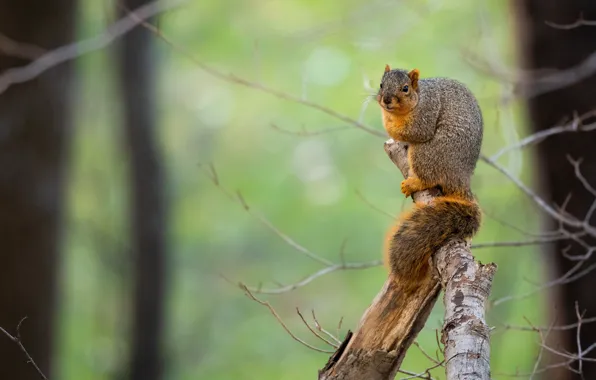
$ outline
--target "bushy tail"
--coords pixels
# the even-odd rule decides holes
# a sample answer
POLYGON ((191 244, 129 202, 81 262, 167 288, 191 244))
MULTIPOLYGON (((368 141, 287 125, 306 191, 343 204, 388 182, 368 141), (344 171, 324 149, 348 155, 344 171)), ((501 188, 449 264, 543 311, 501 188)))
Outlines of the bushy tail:
POLYGON ((434 253, 450 239, 456 238, 465 239, 473 237, 478 231, 481 221, 481 211, 475 200, 461 197, 446 196, 434 198, 429 204, 416 204, 412 212, 402 219, 389 244, 389 259, 392 272, 398 276, 416 276, 428 268, 428 261, 430 257, 434 253))

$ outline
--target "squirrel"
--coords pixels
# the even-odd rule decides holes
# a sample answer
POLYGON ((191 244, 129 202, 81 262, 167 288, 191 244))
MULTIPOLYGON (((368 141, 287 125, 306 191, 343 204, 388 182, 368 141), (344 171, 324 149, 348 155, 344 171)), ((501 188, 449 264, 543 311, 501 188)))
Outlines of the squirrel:
POLYGON ((401 191, 407 197, 416 192, 437 187, 441 190, 442 196, 437 197, 427 204, 415 203, 413 210, 401 217, 397 224, 389 230, 385 243, 385 263, 396 277, 410 279, 425 275, 430 268, 430 257, 451 238, 470 239, 479 231, 481 220, 481 211, 470 187, 471 178, 479 157, 483 134, 483 118, 478 102, 470 90, 460 82, 447 78, 433 78, 419 79, 419 70, 392 69, 386 65, 377 96, 377 101, 382 111, 383 125, 390 137, 408 144, 407 156, 410 169, 408 177, 401 184, 401 191))

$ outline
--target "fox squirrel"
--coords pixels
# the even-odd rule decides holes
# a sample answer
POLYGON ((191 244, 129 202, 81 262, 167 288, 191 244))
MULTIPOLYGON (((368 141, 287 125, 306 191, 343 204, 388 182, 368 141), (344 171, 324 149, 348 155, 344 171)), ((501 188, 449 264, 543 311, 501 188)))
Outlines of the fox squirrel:
POLYGON ((470 188, 470 180, 479 157, 483 134, 483 118, 477 101, 469 89, 459 82, 446 78, 419 79, 419 70, 392 69, 386 65, 376 100, 382 109, 384 127, 393 140, 408 143, 408 161, 410 168, 409 176, 401 184, 401 191, 407 197, 418 191, 438 187, 443 194, 427 204, 415 204, 413 210, 402 216, 397 224, 389 230, 385 243, 385 262, 396 277, 416 278, 425 274, 430 267, 429 258, 450 238, 470 239, 478 231, 481 221, 481 211, 470 188))

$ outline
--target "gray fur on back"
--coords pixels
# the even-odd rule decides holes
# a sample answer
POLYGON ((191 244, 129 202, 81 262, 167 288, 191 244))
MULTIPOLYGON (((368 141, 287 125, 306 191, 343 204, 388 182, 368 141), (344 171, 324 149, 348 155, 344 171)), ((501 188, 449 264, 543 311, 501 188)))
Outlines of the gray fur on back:
POLYGON ((433 163, 424 169, 419 171, 414 167, 414 172, 427 173, 429 166, 433 168, 432 176, 436 178, 443 178, 448 177, 451 181, 440 181, 447 184, 457 178, 465 187, 470 188, 469 180, 474 170, 479 157, 483 133, 483 119, 477 100, 468 88, 458 81, 447 78, 427 78, 418 80, 419 94, 418 104, 413 111, 413 119, 415 124, 421 123, 425 126, 433 120, 424 120, 427 116, 432 118, 436 117, 436 130, 433 138, 429 141, 416 145, 415 154, 417 158, 414 162, 427 163, 433 163))

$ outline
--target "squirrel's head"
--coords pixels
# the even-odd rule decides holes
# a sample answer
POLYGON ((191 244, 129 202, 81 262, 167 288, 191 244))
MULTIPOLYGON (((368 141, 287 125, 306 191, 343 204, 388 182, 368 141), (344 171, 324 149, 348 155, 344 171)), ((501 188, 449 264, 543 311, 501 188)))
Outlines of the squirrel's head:
POLYGON ((390 65, 386 65, 377 96, 377 101, 381 107, 389 112, 398 114, 410 112, 418 103, 418 87, 419 71, 416 69, 409 71, 398 69, 391 70, 390 65))

